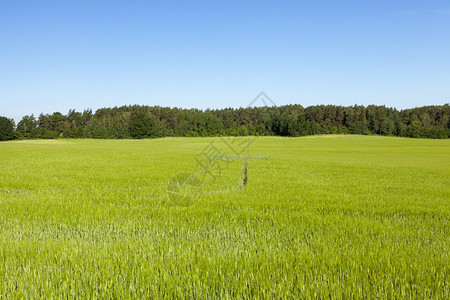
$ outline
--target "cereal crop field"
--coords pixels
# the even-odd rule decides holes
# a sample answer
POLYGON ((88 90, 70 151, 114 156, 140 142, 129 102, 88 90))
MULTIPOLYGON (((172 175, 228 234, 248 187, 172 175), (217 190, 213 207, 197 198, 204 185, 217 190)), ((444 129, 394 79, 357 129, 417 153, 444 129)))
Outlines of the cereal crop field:
POLYGON ((38 140, 0 142, 0 298, 216 298, 398 298, 402 297, 445 299, 450 298, 450 141, 371 136, 349 136, 334 135, 293 138, 270 137, 248 138, 173 138, 133 140, 38 140), (247 184, 243 187, 243 157, 247 157, 247 184))

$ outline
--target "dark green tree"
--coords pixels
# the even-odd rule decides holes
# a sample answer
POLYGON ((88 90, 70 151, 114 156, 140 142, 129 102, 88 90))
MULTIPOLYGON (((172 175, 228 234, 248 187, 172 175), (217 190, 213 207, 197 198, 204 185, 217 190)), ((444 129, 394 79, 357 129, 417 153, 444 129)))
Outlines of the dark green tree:
POLYGON ((163 135, 161 126, 160 125, 154 116, 147 112, 138 112, 132 116, 130 121, 129 130, 131 137, 139 139, 145 138, 149 138, 160 137, 163 135))
POLYGON ((38 133, 37 128, 38 123, 34 115, 28 116, 29 115, 22 117, 22 119, 17 125, 16 131, 20 139, 21 138, 36 138, 38 133))
POLYGON ((0 141, 3 141, 10 140, 14 139, 15 135, 14 129, 15 125, 13 120, 7 118, 2 116, 0 116, 0 141))

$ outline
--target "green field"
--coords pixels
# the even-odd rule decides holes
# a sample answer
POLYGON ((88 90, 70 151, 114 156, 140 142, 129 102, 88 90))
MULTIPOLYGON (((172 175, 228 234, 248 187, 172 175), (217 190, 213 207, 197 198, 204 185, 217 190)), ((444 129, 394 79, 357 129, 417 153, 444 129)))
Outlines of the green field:
POLYGON ((0 142, 0 298, 196 298, 389 298, 404 297, 446 299, 450 298, 450 140, 430 140, 369 136, 317 136, 297 138, 258 137, 243 154, 266 157, 270 160, 252 160, 248 162, 248 186, 240 189, 242 161, 221 162, 221 169, 211 166, 215 180, 207 173, 188 180, 201 169, 197 161, 214 146, 222 153, 231 153, 246 143, 245 137, 225 142, 219 138, 169 138, 150 140, 40 140, 0 142))

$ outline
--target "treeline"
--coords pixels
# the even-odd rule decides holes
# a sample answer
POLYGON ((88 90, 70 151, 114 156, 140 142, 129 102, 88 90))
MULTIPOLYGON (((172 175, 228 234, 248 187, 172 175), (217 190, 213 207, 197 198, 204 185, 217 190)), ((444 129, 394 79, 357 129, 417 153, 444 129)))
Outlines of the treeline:
POLYGON ((98 109, 95 113, 89 109, 82 112, 70 110, 67 115, 59 113, 26 116, 15 126, 11 120, 0 117, 0 139, 21 139, 88 138, 107 139, 152 138, 170 136, 219 136, 223 135, 240 136, 252 135, 300 136, 322 134, 352 134, 396 136, 418 138, 448 138, 450 134, 450 106, 446 104, 442 106, 427 106, 418 108, 401 110, 376 105, 346 107, 331 105, 310 106, 305 108, 300 105, 290 105, 275 107, 230 108, 214 110, 183 109, 154 106, 127 106, 98 109))

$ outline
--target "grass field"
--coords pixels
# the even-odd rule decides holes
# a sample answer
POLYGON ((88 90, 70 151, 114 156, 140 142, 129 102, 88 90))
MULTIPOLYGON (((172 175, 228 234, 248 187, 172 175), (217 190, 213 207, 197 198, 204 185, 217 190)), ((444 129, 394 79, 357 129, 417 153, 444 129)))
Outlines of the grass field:
POLYGON ((198 163, 213 146, 224 153, 246 144, 244 138, 225 142, 219 138, 169 138, 150 140, 41 140, 0 142, 0 298, 172 298, 357 298, 391 298, 404 297, 450 299, 450 140, 429 140, 366 136, 318 136, 297 138, 263 137, 256 139, 245 154, 268 157, 268 161, 251 159, 248 163, 248 185, 243 189, 238 187, 242 174, 242 161, 229 161, 219 169, 211 167, 215 180, 206 173, 190 181, 185 180, 202 169, 198 163))

